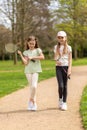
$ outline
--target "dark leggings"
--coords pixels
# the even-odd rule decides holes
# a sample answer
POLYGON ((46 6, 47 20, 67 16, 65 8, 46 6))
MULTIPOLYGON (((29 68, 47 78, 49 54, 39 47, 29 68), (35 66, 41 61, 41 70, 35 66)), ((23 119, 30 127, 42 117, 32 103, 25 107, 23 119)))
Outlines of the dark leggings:
POLYGON ((59 98, 62 98, 64 103, 65 101, 66 103, 67 95, 67 80, 68 82, 67 74, 68 66, 56 66, 56 75, 58 83, 58 88, 59 98))

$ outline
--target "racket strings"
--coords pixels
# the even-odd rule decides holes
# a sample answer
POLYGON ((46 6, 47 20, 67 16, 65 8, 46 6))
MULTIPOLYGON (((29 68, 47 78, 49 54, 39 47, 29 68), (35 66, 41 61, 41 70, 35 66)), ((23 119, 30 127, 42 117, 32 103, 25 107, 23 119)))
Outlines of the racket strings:
POLYGON ((6 44, 5 47, 6 51, 11 53, 15 53, 13 52, 17 51, 18 48, 16 44, 8 43, 10 44, 6 44))

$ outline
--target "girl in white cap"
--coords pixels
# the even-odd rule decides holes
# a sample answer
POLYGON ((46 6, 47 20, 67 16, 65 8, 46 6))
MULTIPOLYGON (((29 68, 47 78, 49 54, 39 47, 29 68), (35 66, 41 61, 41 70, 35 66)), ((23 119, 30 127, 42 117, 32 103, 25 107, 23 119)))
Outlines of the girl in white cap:
POLYGON ((56 63, 56 75, 58 83, 58 87, 59 99, 59 108, 63 110, 67 110, 67 82, 70 77, 71 73, 72 59, 72 50, 71 46, 68 45, 67 40, 67 36, 66 32, 62 31, 59 31, 57 34, 57 38, 58 42, 56 46, 54 48, 54 56, 56 63))
POLYGON ((18 53, 20 56, 22 60, 25 65, 25 74, 27 79, 29 83, 30 93, 29 101, 28 110, 32 110, 36 111, 37 110, 36 97, 36 92, 38 80, 38 76, 40 72, 42 72, 40 61, 40 60, 44 59, 44 56, 41 49, 39 48, 36 37, 34 36, 29 36, 29 38, 27 40, 26 45, 26 49, 23 53, 23 55, 21 51, 18 51, 18 53))

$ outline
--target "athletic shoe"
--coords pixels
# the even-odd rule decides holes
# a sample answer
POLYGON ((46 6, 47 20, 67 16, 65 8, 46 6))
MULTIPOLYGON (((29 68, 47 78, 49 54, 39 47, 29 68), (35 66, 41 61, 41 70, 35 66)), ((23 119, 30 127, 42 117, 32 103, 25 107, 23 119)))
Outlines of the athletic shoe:
POLYGON ((65 111, 67 110, 67 104, 65 103, 63 103, 61 109, 65 111))
POLYGON ((33 104, 34 103, 30 101, 28 106, 28 110, 32 110, 33 104))
POLYGON ((32 111, 36 111, 37 109, 37 104, 35 102, 32 107, 32 111))
POLYGON ((63 103, 62 99, 59 99, 59 107, 61 110, 63 103))

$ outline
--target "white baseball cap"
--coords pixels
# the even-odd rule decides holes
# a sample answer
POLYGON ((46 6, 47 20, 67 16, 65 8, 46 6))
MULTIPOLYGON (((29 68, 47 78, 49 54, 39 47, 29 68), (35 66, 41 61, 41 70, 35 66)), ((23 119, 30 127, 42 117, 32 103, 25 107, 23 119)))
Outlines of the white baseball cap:
POLYGON ((59 31, 57 34, 57 36, 59 36, 63 37, 67 36, 66 32, 62 31, 59 31))

